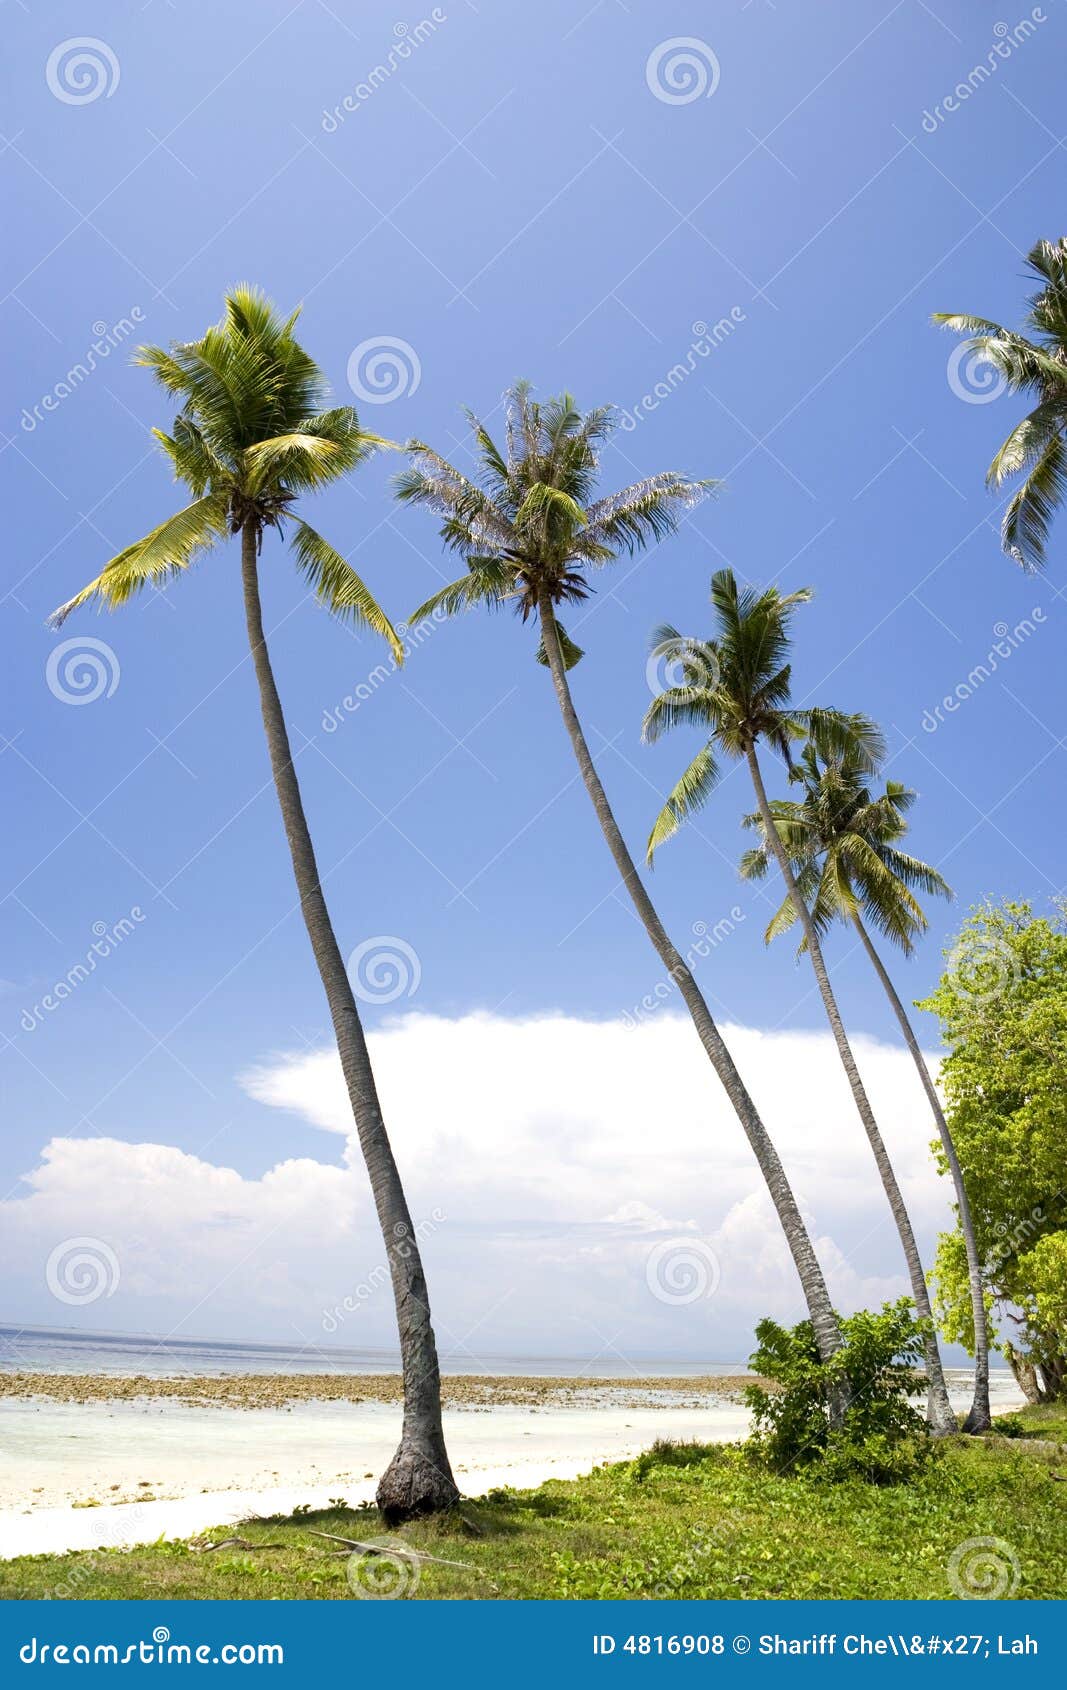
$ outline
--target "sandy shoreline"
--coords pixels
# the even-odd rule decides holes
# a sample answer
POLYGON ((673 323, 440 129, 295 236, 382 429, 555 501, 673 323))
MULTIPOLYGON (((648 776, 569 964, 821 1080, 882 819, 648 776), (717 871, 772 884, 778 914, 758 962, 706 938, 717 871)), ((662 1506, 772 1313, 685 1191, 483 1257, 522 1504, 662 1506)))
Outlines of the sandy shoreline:
MULTIPOLYGON (((121 1402, 161 1399, 182 1403, 251 1410, 314 1402, 401 1403, 403 1384, 399 1374, 258 1374, 168 1376, 23 1372, 0 1373, 0 1400, 41 1398, 66 1403, 121 1402)), ((744 1385, 754 1382, 752 1376, 650 1377, 629 1380, 552 1376, 444 1375, 441 1380, 444 1408, 608 1406, 623 1407, 701 1407, 712 1398, 739 1402, 744 1385)))
MULTIPOLYGON (((299 1505, 322 1507, 340 1497, 352 1505, 372 1501, 377 1479, 396 1447, 401 1421, 400 1381, 395 1375, 257 1375, 148 1378, 25 1372, 0 1376, 0 1557, 120 1546, 189 1536, 257 1514, 290 1513, 299 1505)), ((740 1377, 609 1379, 455 1376, 444 1379, 446 1437, 457 1481, 468 1497, 502 1485, 523 1488, 588 1472, 600 1462, 630 1459, 659 1438, 723 1443, 746 1436, 749 1420, 740 1377)), ((1017 1408, 1023 1400, 1010 1376, 998 1374, 992 1384, 995 1413, 1017 1408)), ((961 1411, 969 1402, 970 1378, 956 1373, 948 1378, 954 1406, 961 1411)))

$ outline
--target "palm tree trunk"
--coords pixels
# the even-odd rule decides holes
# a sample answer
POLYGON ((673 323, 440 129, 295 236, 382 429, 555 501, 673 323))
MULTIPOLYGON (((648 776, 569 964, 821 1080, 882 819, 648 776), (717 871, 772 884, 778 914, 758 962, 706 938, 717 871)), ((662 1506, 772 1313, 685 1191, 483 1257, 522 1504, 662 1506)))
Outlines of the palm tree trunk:
MULTIPOLYGON (((820 1356, 826 1361, 841 1347, 842 1339, 819 1263, 780 1159, 687 964, 668 937, 628 851, 598 775, 573 702, 560 646, 553 605, 546 593, 539 597, 543 642, 564 724, 584 783, 612 857, 650 941, 686 1004, 702 1045, 725 1090, 753 1150, 767 1186, 801 1282, 820 1356)), ((833 1404, 834 1419, 840 1419, 844 1404, 833 1404)))
POLYGON ((863 945, 888 997, 917 1070, 933 1113, 954 1186, 962 1234, 965 1243, 975 1340, 975 1381, 973 1403, 963 1427, 964 1432, 973 1433, 987 1430, 992 1423, 989 1396, 989 1356, 987 1320, 982 1277, 969 1200, 954 1143, 939 1097, 905 1008, 857 911, 853 919, 863 945))
POLYGON ((425 1280, 417 1240, 380 1107, 363 1028, 323 894, 263 628, 257 569, 258 534, 251 520, 242 529, 242 573, 247 627, 273 774, 307 932, 327 998, 360 1145, 365 1160, 389 1267, 397 1313, 404 1386, 402 1440, 377 1489, 377 1505, 390 1523, 452 1507, 460 1497, 450 1467, 442 1429, 439 1368, 425 1280))
POLYGON ((948 1397, 926 1281, 908 1212, 849 1043, 829 979, 816 929, 793 874, 789 857, 780 839, 766 793, 755 747, 748 747, 746 756, 767 843, 775 856, 806 939, 807 947, 829 1024, 901 1238, 917 1313, 928 1324, 925 1346, 928 1389, 928 1423, 935 1434, 955 1433, 958 1428, 948 1397))

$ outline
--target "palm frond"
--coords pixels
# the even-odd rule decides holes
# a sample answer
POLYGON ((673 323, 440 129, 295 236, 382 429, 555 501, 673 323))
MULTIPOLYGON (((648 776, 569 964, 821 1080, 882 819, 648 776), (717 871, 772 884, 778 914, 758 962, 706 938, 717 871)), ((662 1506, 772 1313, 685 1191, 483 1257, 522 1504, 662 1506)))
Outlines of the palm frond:
POLYGON ((491 558, 471 558, 471 566, 466 574, 435 592, 414 611, 408 623, 412 626, 439 612, 449 616, 482 604, 497 605, 515 592, 517 572, 516 567, 507 560, 491 558))
POLYGON ((362 579, 328 542, 305 522, 296 520, 292 544, 301 572, 315 591, 317 599, 334 615, 375 632, 388 642, 398 665, 403 662, 404 647, 390 620, 362 579))
POLYGON ((76 608, 94 599, 112 609, 125 602, 146 585, 157 585, 171 575, 186 569, 198 554, 214 545, 227 531, 227 501, 224 495, 213 494, 198 500, 166 520, 142 539, 113 558, 99 575, 70 600, 56 609, 47 619, 49 627, 58 628, 76 608))
POLYGON ((685 820, 707 802, 719 778, 719 766, 715 758, 713 745, 709 741, 696 755, 670 792, 653 826, 647 845, 647 861, 651 864, 659 847, 674 835, 685 820))

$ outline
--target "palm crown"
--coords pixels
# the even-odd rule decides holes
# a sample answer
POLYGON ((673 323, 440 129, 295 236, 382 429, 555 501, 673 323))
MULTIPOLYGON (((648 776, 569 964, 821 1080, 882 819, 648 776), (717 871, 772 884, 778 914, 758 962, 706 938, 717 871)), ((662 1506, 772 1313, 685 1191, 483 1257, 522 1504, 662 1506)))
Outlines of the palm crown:
MULTIPOLYGON (((899 848, 908 828, 907 814, 917 794, 899 782, 887 782, 883 792, 872 793, 868 768, 848 755, 821 760, 815 746, 809 743, 794 767, 793 778, 804 787, 801 801, 777 800, 770 803, 775 828, 793 864, 798 884, 820 937, 837 918, 852 921, 864 914, 875 928, 909 955, 929 923, 914 891, 951 898, 951 889, 935 868, 899 848)), ((743 855, 740 872, 747 878, 763 878, 771 864, 767 839, 743 855)), ((794 926, 798 912, 787 896, 766 929, 767 942, 794 926)), ((762 831, 762 818, 756 812, 745 817, 745 825, 762 831)))
POLYGON ((184 569, 221 539, 252 525, 260 545, 264 530, 291 521, 293 550, 302 573, 329 609, 384 636, 400 658, 403 650, 391 623, 359 576, 325 539, 291 512, 294 501, 342 477, 384 442, 362 430, 351 407, 323 408, 329 391, 322 372, 292 334, 299 312, 283 319, 260 291, 241 285, 226 296, 224 318, 198 341, 138 349, 135 362, 148 368, 181 405, 171 433, 153 429, 175 472, 194 495, 193 502, 112 559, 98 576, 49 618, 58 627, 74 609, 93 599, 114 609, 147 585, 157 585, 184 569))
MULTIPOLYGON (((402 501, 423 505, 444 518, 441 533, 447 545, 464 556, 468 572, 430 597, 412 616, 412 623, 442 609, 447 615, 482 603, 492 607, 513 600, 524 621, 538 610, 543 594, 553 606, 581 603, 592 591, 586 571, 613 561, 621 549, 631 552, 675 530, 681 514, 713 484, 666 471, 590 503, 599 472, 598 447, 616 427, 612 407, 600 407, 581 414, 569 393, 538 403, 526 383, 517 383, 506 396, 506 438, 503 450, 470 412, 478 463, 472 480, 422 442, 409 442, 412 467, 397 478, 396 493, 402 501)), ((560 642, 568 668, 583 654, 560 626, 560 642)))
POLYGON ((934 321, 971 337, 970 346, 1002 374, 1010 391, 1032 396, 1036 403, 1002 443, 989 468, 986 481, 995 488, 1016 474, 1024 478, 1007 506, 1002 525, 1003 549, 1026 570, 1042 567, 1051 519, 1067 495, 1067 249, 1067 237, 1055 242, 1040 241, 1027 256, 1027 269, 1042 285, 1030 298, 1023 333, 1016 333, 986 318, 962 314, 936 313, 934 321))
POLYGON ((847 751, 866 769, 874 768, 884 752, 881 732, 867 717, 824 708, 801 709, 791 706, 790 623, 794 611, 813 596, 808 588, 784 596, 774 587, 761 591, 739 588, 732 569, 724 569, 711 578, 711 599, 717 625, 714 637, 704 640, 689 637, 666 625, 653 632, 652 651, 675 669, 681 679, 655 697, 645 716, 644 737, 650 743, 681 723, 712 730, 708 739, 674 787, 656 821, 648 843, 648 860, 709 797, 721 775, 721 756, 734 760, 748 755, 760 740, 771 744, 791 765, 793 748, 799 740, 811 737, 826 754, 847 751))

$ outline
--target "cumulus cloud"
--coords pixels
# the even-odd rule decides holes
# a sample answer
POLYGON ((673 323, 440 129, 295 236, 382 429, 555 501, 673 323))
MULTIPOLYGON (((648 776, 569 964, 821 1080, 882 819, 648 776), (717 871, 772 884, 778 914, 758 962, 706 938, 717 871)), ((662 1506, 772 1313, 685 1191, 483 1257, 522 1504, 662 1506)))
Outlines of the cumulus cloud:
MULTIPOLYGON (((519 1020, 476 1014, 453 1019, 407 1014, 371 1035, 384 1111, 423 1244, 442 1352, 473 1367, 505 1355, 738 1359, 749 1352, 753 1324, 762 1314, 798 1319, 804 1311, 789 1258, 746 1140, 686 1021, 665 1013, 638 1026, 554 1016, 519 1020)), ((108 1139, 53 1139, 28 1179, 29 1193, 2 1205, 8 1291, 27 1320, 178 1332, 381 1349, 394 1344, 391 1306, 374 1215, 335 1052, 274 1055, 239 1076, 246 1091, 264 1107, 287 1111, 323 1131, 323 1157, 286 1160, 253 1179, 173 1147, 108 1139), (58 1242, 88 1235, 112 1249, 121 1271, 107 1298, 67 1313, 45 1286, 45 1263, 58 1242)), ((732 1027, 726 1035, 787 1166, 839 1307, 875 1304, 906 1289, 898 1240, 829 1037, 732 1027)), ((856 1051, 918 1229, 927 1246, 948 1217, 949 1193, 932 1166, 928 1110, 907 1054, 861 1037, 856 1051)))

